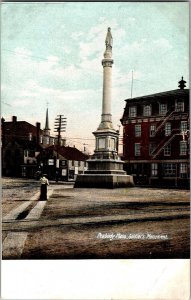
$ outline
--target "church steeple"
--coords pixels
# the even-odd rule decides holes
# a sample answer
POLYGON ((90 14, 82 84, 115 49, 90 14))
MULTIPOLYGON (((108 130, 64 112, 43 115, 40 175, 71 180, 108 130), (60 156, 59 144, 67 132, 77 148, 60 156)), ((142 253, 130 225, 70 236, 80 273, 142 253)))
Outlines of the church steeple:
POLYGON ((46 118, 44 132, 45 135, 50 135, 49 120, 48 113, 48 109, 47 107, 46 114, 46 118))
POLYGON ((47 130, 50 130, 49 125, 48 111, 48 109, 47 107, 46 113, 46 117, 45 128, 43 129, 47 130))

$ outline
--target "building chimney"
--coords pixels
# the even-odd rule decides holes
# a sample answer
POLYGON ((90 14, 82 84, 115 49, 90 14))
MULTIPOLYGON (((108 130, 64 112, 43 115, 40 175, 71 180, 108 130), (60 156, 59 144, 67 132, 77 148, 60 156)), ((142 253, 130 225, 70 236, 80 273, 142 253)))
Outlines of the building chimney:
POLYGON ((184 89, 186 87, 185 83, 187 82, 183 79, 183 75, 182 78, 178 83, 179 83, 178 87, 181 89, 184 89))
POLYGON ((36 122, 36 135, 37 147, 39 145, 40 141, 40 130, 41 124, 38 122, 36 122))
POLYGON ((66 147, 66 139, 61 140, 63 141, 63 146, 66 147))
POLYGON ((17 117, 16 116, 12 116, 12 122, 15 123, 17 122, 17 117))
POLYGON ((2 149, 4 147, 5 141, 5 135, 4 131, 5 127, 4 129, 5 125, 5 123, 4 125, 5 120, 2 116, 1 121, 1 135, 2 149))

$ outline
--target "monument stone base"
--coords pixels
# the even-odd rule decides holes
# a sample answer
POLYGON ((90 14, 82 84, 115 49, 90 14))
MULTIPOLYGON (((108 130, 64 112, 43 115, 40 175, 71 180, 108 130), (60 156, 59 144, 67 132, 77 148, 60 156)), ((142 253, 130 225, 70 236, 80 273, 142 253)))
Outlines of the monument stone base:
POLYGON ((81 174, 83 175, 78 175, 74 186, 76 188, 106 188, 110 189, 115 188, 130 187, 134 186, 133 179, 133 177, 129 175, 111 174, 81 174))
POLYGON ((130 187, 134 186, 133 177, 134 176, 126 175, 126 173, 123 169, 123 162, 119 160, 109 159, 97 160, 99 159, 91 159, 93 160, 88 160, 89 167, 87 171, 85 171, 85 174, 81 174, 77 175, 76 181, 74 187, 77 188, 113 188, 130 187))

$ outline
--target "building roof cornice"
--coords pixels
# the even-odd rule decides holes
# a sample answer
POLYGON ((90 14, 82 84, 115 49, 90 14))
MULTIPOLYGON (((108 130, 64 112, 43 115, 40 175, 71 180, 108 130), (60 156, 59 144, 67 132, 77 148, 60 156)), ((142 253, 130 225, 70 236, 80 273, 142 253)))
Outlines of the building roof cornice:
POLYGON ((125 101, 129 103, 137 101, 150 100, 155 100, 159 98, 171 98, 183 96, 188 96, 189 94, 189 89, 177 89, 175 90, 168 91, 152 94, 143 96, 132 98, 125 99, 125 101))

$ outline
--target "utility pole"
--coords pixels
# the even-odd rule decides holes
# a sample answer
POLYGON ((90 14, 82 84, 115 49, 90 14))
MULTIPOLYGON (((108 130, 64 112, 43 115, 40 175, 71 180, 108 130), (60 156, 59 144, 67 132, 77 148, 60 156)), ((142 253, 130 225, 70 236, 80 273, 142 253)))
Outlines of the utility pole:
POLYGON ((131 88, 131 97, 132 99, 133 91, 133 69, 132 71, 132 75, 131 88))
MULTIPOLYGON (((57 149, 57 160, 59 157, 59 152, 60 142, 61 136, 61 132, 65 132, 67 120, 67 118, 63 116, 65 115, 57 115, 57 117, 55 119, 55 125, 54 132, 57 132, 58 134, 57 149)), ((57 166, 58 168, 60 167, 58 166, 57 166)))

